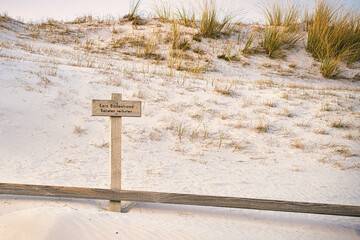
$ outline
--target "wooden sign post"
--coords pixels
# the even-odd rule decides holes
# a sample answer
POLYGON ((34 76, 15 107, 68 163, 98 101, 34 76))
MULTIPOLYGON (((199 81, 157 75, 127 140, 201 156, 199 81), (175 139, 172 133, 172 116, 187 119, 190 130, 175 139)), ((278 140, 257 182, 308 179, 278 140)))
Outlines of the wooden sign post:
MULTIPOLYGON (((120 191, 121 189, 121 139, 122 117, 141 117, 141 101, 122 101, 122 95, 114 93, 111 96, 111 100, 92 100, 92 116, 110 116, 110 123, 111 127, 110 132, 110 147, 111 169, 111 190, 120 191)), ((121 201, 110 201, 109 209, 110 211, 121 212, 121 201)))

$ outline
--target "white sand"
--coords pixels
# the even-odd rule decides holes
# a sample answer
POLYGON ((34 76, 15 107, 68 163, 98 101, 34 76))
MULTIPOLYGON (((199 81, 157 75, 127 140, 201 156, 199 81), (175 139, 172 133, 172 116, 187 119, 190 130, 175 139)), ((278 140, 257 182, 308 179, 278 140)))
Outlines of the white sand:
MULTIPOLYGON (((133 56, 136 49, 129 46, 113 51, 106 49, 101 53, 84 50, 87 39, 93 39, 92 49, 102 49, 111 41, 113 26, 99 26, 73 25, 69 29, 82 29, 81 43, 47 43, 44 32, 40 32, 43 39, 33 39, 20 23, 5 23, 13 30, 0 29, 0 182, 109 188, 109 118, 91 116, 91 99, 109 99, 112 92, 123 93, 123 99, 142 101, 144 105, 142 118, 123 118, 123 189, 186 193, 344 204, 360 205, 360 83, 346 79, 328 80, 321 76, 318 65, 304 49, 304 43, 289 51, 285 60, 271 60, 263 54, 250 55, 237 62, 230 63, 217 58, 227 44, 232 44, 234 51, 242 47, 250 30, 250 26, 242 27, 242 42, 237 46, 235 34, 231 43, 224 39, 216 40, 203 39, 202 43, 192 42, 192 48, 202 48, 206 54, 200 60, 201 65, 207 59, 211 60, 210 70, 197 76, 185 71, 170 71, 165 62, 158 63, 133 56), (267 132, 260 133, 255 130, 259 123, 270 126, 267 132), (331 125, 340 121, 348 128, 336 128, 331 125), (73 132, 79 126, 84 132, 73 132)), ((356 218, 235 209, 140 203, 125 203, 130 212, 121 214, 106 211, 108 201, 56 199, 2 195, 0 199, 0 239, 250 239, 360 239, 360 220, 356 218)), ((161 28, 154 21, 136 30, 128 23, 114 26, 119 32, 115 37, 142 35, 155 38, 169 31, 169 25, 163 24, 161 28)), ((342 66, 342 76, 351 78, 360 72, 359 68, 350 69, 342 66)), ((169 44, 158 44, 157 53, 167 56, 169 44)))

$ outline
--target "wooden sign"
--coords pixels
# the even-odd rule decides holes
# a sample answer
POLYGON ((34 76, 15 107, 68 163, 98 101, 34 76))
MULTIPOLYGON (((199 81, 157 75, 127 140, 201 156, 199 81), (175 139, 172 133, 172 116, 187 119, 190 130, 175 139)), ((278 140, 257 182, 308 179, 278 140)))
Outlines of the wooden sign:
MULTIPOLYGON (((121 191, 121 139, 122 117, 141 117, 141 101, 122 101, 122 95, 114 93, 111 96, 111 100, 92 100, 92 116, 110 116, 110 148, 111 170, 111 185, 110 183, 111 190, 117 191, 121 191)), ((121 212, 121 201, 110 201, 109 208, 110 211, 121 212)))
POLYGON ((92 100, 92 116, 103 116, 124 117, 141 117, 141 101, 125 101, 103 100, 92 100))

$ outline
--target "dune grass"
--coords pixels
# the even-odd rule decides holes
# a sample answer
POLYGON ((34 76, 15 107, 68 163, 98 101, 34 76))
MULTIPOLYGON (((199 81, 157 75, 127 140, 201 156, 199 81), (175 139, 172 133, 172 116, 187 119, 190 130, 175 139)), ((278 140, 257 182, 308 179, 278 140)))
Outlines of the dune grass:
POLYGON ((130 5, 129 13, 123 17, 129 20, 127 21, 131 21, 135 20, 138 14, 139 7, 141 2, 141 0, 136 0, 138 1, 132 0, 130 4, 130 5))
POLYGON ((339 64, 343 61, 348 61, 349 63, 360 60, 360 15, 350 10, 346 10, 342 7, 336 4, 332 4, 324 0, 319 0, 316 8, 314 12, 311 16, 306 15, 307 23, 308 36, 306 49, 321 63, 320 71, 324 77, 336 77, 339 64))
POLYGON ((301 39, 301 35, 299 33, 299 19, 300 15, 299 10, 296 4, 291 4, 287 6, 283 6, 279 3, 273 3, 264 7, 263 10, 266 20, 265 30, 263 39, 262 46, 265 50, 270 58, 274 58, 279 56, 283 54, 283 50, 288 49, 292 47, 301 39))
POLYGON ((171 7, 169 3, 167 2, 161 1, 163 0, 159 0, 154 2, 153 10, 155 13, 155 17, 159 19, 160 21, 165 22, 170 22, 171 17, 172 13, 171 7))
POLYGON ((185 26, 190 27, 196 28, 196 23, 195 10, 192 8, 188 9, 183 5, 182 5, 176 9, 176 16, 179 20, 180 23, 185 26))
POLYGON ((235 19, 236 15, 235 12, 232 12, 228 11, 223 13, 223 17, 222 20, 219 20, 219 14, 220 16, 219 10, 216 5, 216 2, 213 0, 204 0, 200 10, 200 27, 199 29, 203 37, 215 38, 219 37, 222 31, 225 31, 231 29, 231 21, 235 19))
POLYGON ((250 52, 250 47, 258 33, 257 31, 252 31, 249 36, 242 50, 242 53, 247 54, 250 52))

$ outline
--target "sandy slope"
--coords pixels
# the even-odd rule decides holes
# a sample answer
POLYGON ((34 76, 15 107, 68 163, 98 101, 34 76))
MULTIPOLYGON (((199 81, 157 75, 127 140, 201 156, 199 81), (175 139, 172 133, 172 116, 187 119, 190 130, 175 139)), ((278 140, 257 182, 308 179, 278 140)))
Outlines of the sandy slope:
MULTIPOLYGON (((200 43, 192 42, 192 49, 199 48, 205 51, 205 56, 198 56, 189 49, 189 55, 197 56, 189 65, 211 63, 203 74, 193 74, 189 71, 171 71, 164 60, 147 60, 136 57, 137 48, 128 44, 116 50, 108 47, 114 39, 138 40, 143 36, 159 40, 156 53, 167 59, 168 45, 164 41, 170 29, 169 25, 153 21, 134 30, 130 23, 112 24, 68 24, 69 34, 63 25, 50 34, 47 29, 40 30, 36 38, 31 38, 37 29, 14 22, 5 22, 0 32, 0 143, 1 161, 0 182, 96 187, 109 187, 108 118, 91 117, 91 99, 108 99, 112 92, 123 93, 123 99, 143 100, 142 118, 126 118, 123 122, 123 189, 162 191, 360 205, 360 177, 359 173, 360 137, 360 83, 351 80, 360 70, 342 67, 344 79, 330 80, 321 78, 317 63, 305 51, 302 43, 295 49, 288 52, 285 60, 270 60, 263 54, 252 55, 230 63, 216 57, 231 43, 235 51, 242 46, 251 26, 241 28, 242 42, 237 46, 235 34, 232 41, 203 39, 200 43), (333 123, 343 123, 343 128, 335 128, 333 123), (266 133, 259 130, 260 126, 267 127, 266 133)), ((107 201, 71 200, 5 196, 0 196, 0 239, 272 239, 357 239, 360 235, 360 220, 353 218, 244 210, 137 203, 126 203, 130 211, 125 214, 106 212, 107 201)), ((183 28, 184 36, 190 36, 194 30, 183 28)))

